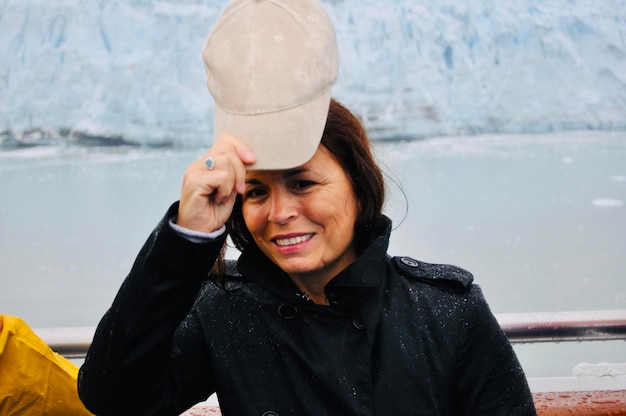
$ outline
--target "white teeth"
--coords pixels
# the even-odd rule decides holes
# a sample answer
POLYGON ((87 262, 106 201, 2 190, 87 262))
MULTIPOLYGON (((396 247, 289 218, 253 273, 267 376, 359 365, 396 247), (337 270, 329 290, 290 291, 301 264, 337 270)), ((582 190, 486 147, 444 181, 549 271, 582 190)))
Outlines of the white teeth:
POLYGON ((301 243, 305 241, 306 241, 312 237, 312 234, 308 234, 306 235, 289 238, 280 239, 276 239, 276 243, 280 246, 285 246, 297 244, 301 243))

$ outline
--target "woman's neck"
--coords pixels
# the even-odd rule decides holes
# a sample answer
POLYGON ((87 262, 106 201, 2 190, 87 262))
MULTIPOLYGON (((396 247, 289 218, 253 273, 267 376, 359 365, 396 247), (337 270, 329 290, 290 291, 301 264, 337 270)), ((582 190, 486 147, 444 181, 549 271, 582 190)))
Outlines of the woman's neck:
POLYGON ((301 292, 304 298, 311 301, 316 304, 323 305, 329 305, 329 303, 325 293, 325 288, 327 284, 332 278, 321 280, 303 278, 299 276, 289 276, 301 292))

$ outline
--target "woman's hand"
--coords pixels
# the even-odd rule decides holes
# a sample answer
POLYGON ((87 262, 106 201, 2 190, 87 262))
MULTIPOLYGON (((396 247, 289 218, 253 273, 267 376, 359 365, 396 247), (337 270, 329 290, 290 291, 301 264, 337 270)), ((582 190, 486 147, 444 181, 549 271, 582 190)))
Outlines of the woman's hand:
POLYGON ((237 193, 243 193, 245 189, 246 166, 254 163, 256 159, 250 147, 239 139, 229 133, 225 133, 217 139, 211 149, 199 159, 190 164, 184 174, 178 216, 176 223, 181 226, 191 230, 206 232, 211 232, 216 230, 226 223, 232 211, 237 193), (206 166, 205 162, 210 156, 214 162, 214 166, 211 170, 206 166))

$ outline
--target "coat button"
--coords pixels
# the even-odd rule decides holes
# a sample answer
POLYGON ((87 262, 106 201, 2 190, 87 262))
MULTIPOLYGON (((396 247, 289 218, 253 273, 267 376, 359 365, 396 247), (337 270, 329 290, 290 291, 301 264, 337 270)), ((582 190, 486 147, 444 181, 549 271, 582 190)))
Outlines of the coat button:
POLYGON ((402 257, 400 260, 401 262, 410 267, 417 268, 419 265, 419 263, 415 260, 411 258, 407 257, 402 257))
POLYGON ((365 329, 365 325, 361 316, 357 315, 355 315, 354 317, 353 315, 352 321, 353 325, 356 329, 361 330, 365 329))
POLYGON ((262 416, 279 416, 279 414, 274 411, 267 411, 262 414, 262 416))
POLYGON ((281 304, 278 308, 278 314, 285 319, 292 319, 296 317, 298 311, 296 307, 292 305, 286 304, 281 304))
POLYGON ((330 305, 337 305, 338 303, 337 296, 336 294, 331 292, 327 294, 327 299, 330 305))

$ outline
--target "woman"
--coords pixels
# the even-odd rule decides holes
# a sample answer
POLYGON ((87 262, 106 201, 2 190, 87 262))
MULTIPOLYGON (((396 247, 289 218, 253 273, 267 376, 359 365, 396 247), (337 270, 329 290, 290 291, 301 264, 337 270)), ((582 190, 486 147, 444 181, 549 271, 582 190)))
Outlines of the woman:
POLYGON ((297 168, 280 170, 245 170, 256 159, 250 148, 232 135, 224 134, 204 157, 190 165, 185 174, 180 203, 173 206, 147 241, 109 311, 102 320, 79 377, 79 394, 89 409, 99 415, 176 415, 216 391, 223 415, 535 415, 525 378, 513 351, 469 273, 454 266, 428 264, 406 257, 389 257, 386 253, 391 223, 381 212, 384 199, 383 176, 372 156, 367 137, 359 121, 340 103, 332 100, 321 142, 312 159, 297 168), (236 263, 219 260, 226 239, 225 224, 241 255, 236 263), (212 268, 211 279, 204 279, 212 268))

